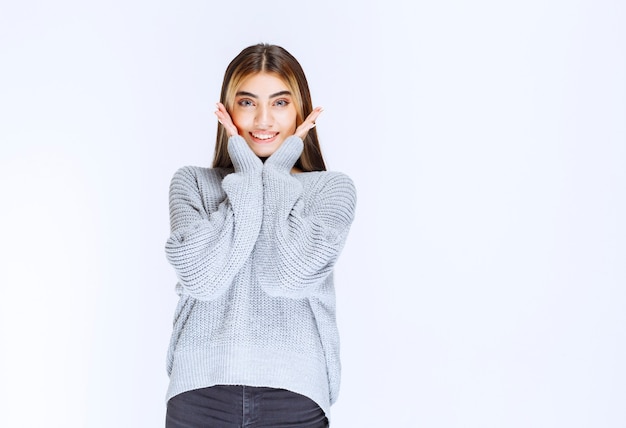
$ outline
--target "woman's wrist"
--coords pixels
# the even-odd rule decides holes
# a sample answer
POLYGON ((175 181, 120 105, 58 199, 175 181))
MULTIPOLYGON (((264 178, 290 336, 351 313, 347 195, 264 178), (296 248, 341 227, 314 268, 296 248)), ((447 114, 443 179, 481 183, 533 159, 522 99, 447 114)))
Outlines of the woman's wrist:
POLYGON ((238 135, 234 135, 228 138, 228 150, 235 172, 247 172, 260 171, 263 167, 263 163, 249 147, 244 138, 238 135))
POLYGON ((293 167, 300 157, 302 153, 304 144, 302 139, 298 136, 292 135, 285 140, 282 144, 264 163, 264 168, 270 167, 286 172, 290 172, 293 167))

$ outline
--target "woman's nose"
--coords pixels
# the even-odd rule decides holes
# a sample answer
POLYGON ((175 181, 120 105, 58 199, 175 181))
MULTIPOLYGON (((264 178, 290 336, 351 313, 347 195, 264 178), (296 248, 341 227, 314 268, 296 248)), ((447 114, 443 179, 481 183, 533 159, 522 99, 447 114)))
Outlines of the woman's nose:
POLYGON ((266 128, 272 126, 272 117, 270 109, 264 106, 262 106, 257 109, 257 113, 255 117, 255 126, 262 128, 266 128))

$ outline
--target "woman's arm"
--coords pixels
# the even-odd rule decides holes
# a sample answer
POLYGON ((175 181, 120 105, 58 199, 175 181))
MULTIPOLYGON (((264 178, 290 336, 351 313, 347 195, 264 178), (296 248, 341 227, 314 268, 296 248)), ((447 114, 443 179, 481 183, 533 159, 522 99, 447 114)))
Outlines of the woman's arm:
POLYGON ((303 188, 301 182, 290 174, 290 170, 302 152, 302 141, 297 135, 286 140, 280 148, 265 162, 262 175, 263 181, 264 207, 261 232, 263 245, 258 254, 263 259, 258 262, 261 271, 260 278, 263 287, 268 294, 290 297, 302 297, 310 293, 311 289, 325 280, 332 270, 342 248, 354 215, 356 200, 356 190, 350 178, 341 173, 323 173, 314 188, 314 194, 305 196, 313 198, 305 214, 303 188))
POLYGON ((236 171, 224 177, 221 183, 196 176, 196 170, 188 167, 180 169, 173 177, 170 188, 170 204, 171 234, 166 244, 166 255, 175 270, 184 294, 188 294, 202 300, 210 300, 219 296, 231 284, 233 279, 250 255, 260 231, 263 195, 261 175, 262 171, 262 162, 250 149, 242 137, 234 136, 229 138, 228 149, 236 171), (220 185, 227 197, 219 204, 217 211, 210 212, 207 208, 208 199, 222 193, 220 185))

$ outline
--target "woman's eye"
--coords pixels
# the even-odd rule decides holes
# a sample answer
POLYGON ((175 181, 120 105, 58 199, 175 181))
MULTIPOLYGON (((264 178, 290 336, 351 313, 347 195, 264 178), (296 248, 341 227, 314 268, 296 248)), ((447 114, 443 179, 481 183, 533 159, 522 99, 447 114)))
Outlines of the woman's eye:
POLYGON ((284 107, 288 105, 289 105, 289 101, 284 99, 280 99, 275 102, 275 105, 279 107, 284 107))
POLYGON ((238 106, 247 107, 253 106, 253 104, 252 100, 246 99, 242 99, 237 102, 238 106))

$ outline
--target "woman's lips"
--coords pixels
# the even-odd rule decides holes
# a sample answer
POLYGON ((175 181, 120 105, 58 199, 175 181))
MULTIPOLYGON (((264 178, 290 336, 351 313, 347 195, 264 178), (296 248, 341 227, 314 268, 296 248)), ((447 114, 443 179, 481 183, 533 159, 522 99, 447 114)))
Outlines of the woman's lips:
POLYGON ((274 142, 279 133, 277 132, 267 133, 269 132, 250 132, 249 134, 252 138, 254 142, 261 144, 265 144, 274 142))

